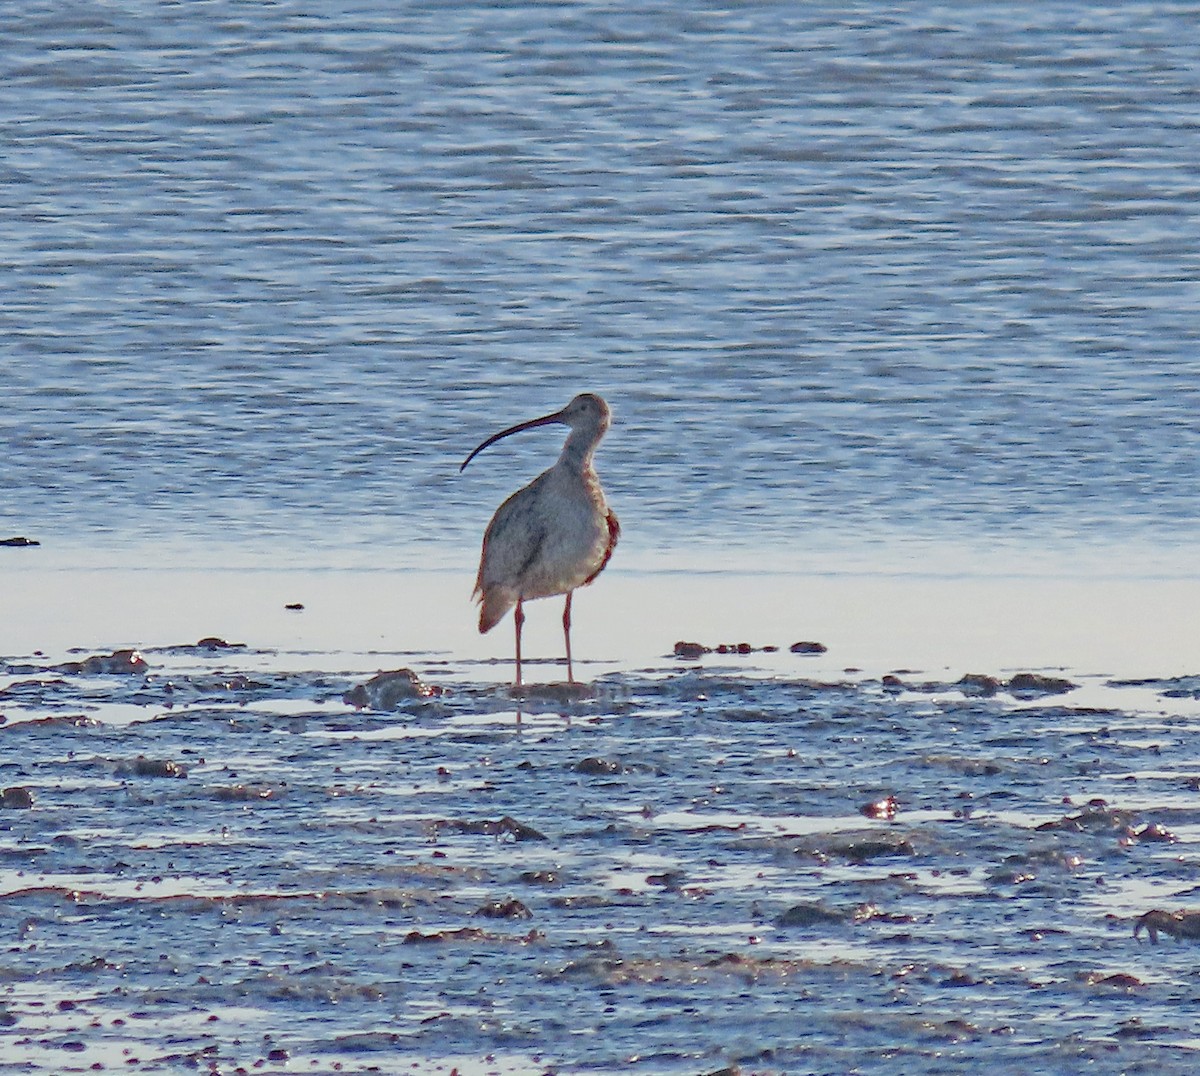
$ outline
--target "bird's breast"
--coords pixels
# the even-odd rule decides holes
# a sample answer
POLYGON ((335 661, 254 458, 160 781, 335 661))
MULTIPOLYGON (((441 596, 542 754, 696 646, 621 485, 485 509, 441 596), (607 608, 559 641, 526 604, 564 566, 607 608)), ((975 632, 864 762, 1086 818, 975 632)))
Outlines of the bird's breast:
POLYGON ((480 583, 485 591, 490 584, 509 588, 526 600, 566 593, 592 579, 606 562, 612 542, 608 507, 597 476, 589 467, 581 472, 555 467, 515 494, 499 509, 486 537, 480 583))

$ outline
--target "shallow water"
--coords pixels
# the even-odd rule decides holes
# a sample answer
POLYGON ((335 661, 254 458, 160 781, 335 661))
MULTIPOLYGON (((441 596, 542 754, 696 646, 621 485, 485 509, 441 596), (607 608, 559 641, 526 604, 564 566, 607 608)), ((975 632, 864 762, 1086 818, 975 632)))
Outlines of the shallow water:
POLYGON ((549 688, 518 704, 476 663, 438 657, 170 647, 147 649, 141 675, 81 675, 53 656, 10 659, 3 676, 0 786, 28 788, 34 808, 0 810, 0 1005, 7 1026, 0 1053, 5 1072, 213 1071, 708 1072, 733 1062, 745 1072, 948 1072, 999 1064, 1036 1070, 1189 1071, 1197 1042, 1193 942, 1131 936, 1138 915, 1194 905, 1200 756, 1190 729, 1200 698, 1200 677, 1092 684, 1108 705, 1082 705, 1077 694, 971 697, 958 685, 907 674, 897 687, 865 674, 827 677, 795 654, 789 676, 744 655, 600 674, 589 697, 566 704, 549 688), (448 693, 385 713, 354 710, 340 696, 380 666, 409 665, 448 693), (892 796, 895 817, 867 817, 863 808, 892 796))

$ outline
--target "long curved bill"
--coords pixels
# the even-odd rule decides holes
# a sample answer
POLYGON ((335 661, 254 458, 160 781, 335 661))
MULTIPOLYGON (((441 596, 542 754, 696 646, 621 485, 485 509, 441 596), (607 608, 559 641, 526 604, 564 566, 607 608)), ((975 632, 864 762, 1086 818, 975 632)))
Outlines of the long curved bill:
POLYGON ((494 443, 513 434, 537 427, 562 421, 562 410, 542 417, 523 422, 501 431, 493 435, 484 441, 473 450, 460 466, 460 474, 477 454, 494 443))

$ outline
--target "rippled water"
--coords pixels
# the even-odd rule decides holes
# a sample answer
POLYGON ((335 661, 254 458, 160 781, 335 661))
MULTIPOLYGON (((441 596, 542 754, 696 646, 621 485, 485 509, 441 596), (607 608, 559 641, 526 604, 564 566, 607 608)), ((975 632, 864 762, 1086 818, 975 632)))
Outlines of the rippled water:
POLYGON ((349 10, 226 2, 198 5, 5 4, 0 10, 4 378, 6 405, 0 415, 0 524, 74 546, 227 543, 248 554, 427 560, 429 546, 471 545, 499 497, 553 456, 556 444, 534 437, 457 481, 455 465, 488 431, 562 404, 578 387, 604 391, 619 413, 601 464, 626 531, 626 555, 749 562, 769 549, 778 560, 805 562, 807 549, 932 541, 976 548, 1141 544, 1193 549, 1200 368, 1195 355, 1200 196, 1196 149, 1200 54, 1191 5, 759 4, 693 11, 693 4, 356 4, 349 10))
POLYGON ((1190 729, 1200 695, 1198 678, 1095 684, 1112 705, 1081 708, 1066 694, 1001 684, 764 676, 742 658, 603 676, 584 699, 564 702, 561 687, 537 688, 523 711, 469 662, 417 660, 422 676, 448 693, 389 711, 354 710, 341 699, 388 655, 295 654, 184 646, 147 650, 148 669, 121 677, 25 659, 7 664, 0 784, 30 791, 34 809, 2 809, 0 1066, 9 1072, 170 1071, 668 1072, 955 1072, 997 1065, 1034 1071, 1187 1072, 1195 1065, 1195 942, 1132 936, 1138 915, 1194 900, 1200 761, 1190 729))

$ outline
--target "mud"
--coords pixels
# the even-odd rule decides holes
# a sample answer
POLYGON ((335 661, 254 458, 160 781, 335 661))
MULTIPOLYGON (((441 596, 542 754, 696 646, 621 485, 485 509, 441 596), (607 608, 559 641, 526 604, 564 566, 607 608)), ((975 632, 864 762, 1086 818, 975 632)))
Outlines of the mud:
POLYGON ((204 641, 142 650, 147 669, 96 671, 88 658, 12 657, 0 679, 0 935, 8 940, 0 961, 0 1070, 45 1073, 211 1071, 642 1072, 953 1071, 996 1065, 1045 1070, 1186 1071, 1193 1065, 1199 821, 1200 746, 1191 732, 1193 677, 1133 682, 1072 677, 1094 706, 1019 697, 1006 673, 993 694, 909 673, 833 682, 671 666, 599 677, 583 690, 549 683, 515 694, 465 663, 411 660, 402 682, 427 686, 381 710, 345 701, 371 678, 364 656, 279 654, 204 641))

